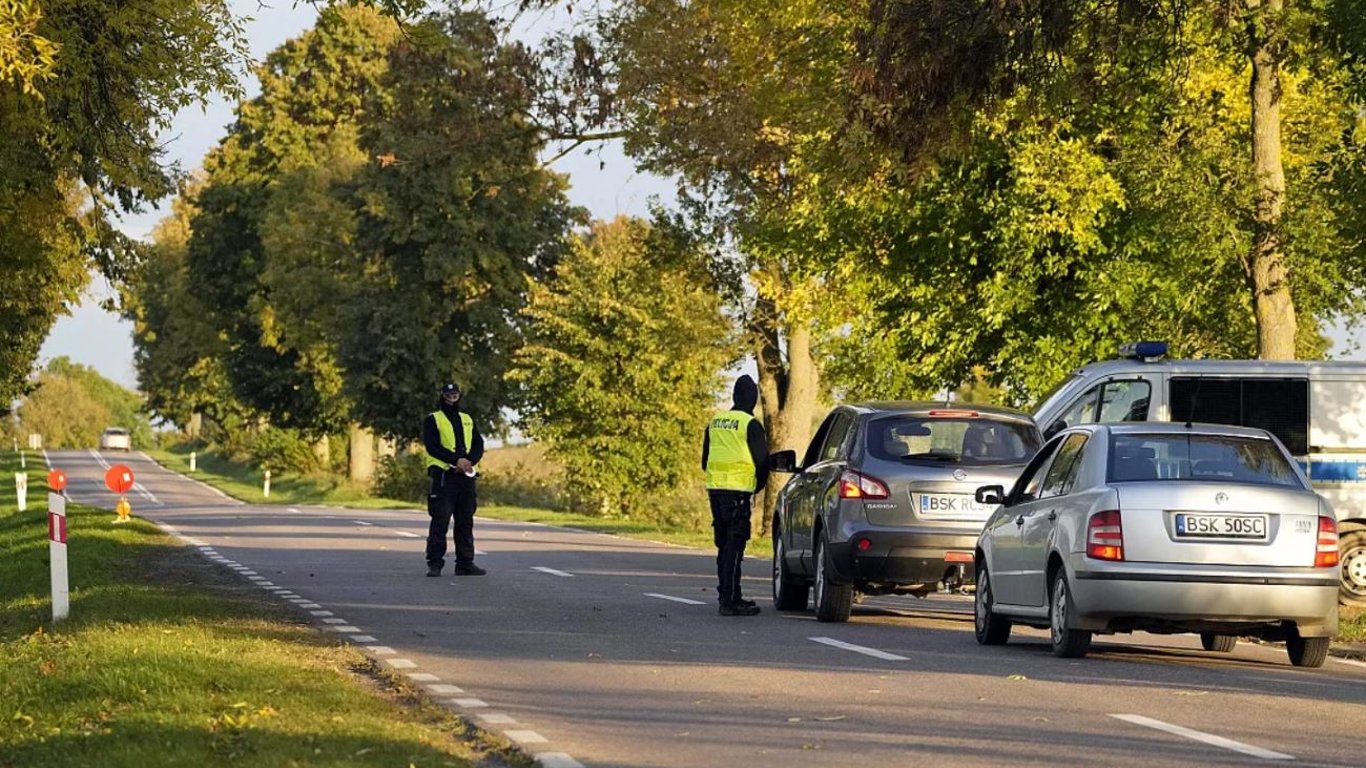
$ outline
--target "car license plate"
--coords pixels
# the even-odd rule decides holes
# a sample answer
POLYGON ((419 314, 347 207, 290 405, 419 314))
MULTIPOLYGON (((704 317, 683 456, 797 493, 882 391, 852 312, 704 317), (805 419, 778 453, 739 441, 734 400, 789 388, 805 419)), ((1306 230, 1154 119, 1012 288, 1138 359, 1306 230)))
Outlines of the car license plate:
POLYGON ((974 498, 966 495, 946 494, 919 494, 919 509, 922 514, 931 515, 965 515, 984 516, 990 512, 991 506, 978 504, 974 498))
POLYGON ((1221 515, 1178 513, 1175 517, 1176 537, 1181 538, 1215 538, 1265 540, 1267 536, 1267 517, 1263 515, 1221 515))

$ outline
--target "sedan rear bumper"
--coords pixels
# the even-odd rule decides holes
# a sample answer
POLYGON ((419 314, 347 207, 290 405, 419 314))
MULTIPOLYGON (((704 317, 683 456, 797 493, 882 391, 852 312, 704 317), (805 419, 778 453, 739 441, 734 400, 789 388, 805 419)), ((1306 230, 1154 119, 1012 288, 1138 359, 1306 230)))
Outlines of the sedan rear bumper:
POLYGON ((1338 622, 1338 579, 1317 573, 1279 571, 1206 573, 1199 574, 1104 570, 1075 572, 1072 584, 1074 606, 1072 616, 1078 629, 1104 630, 1148 624, 1179 629, 1184 625, 1195 631, 1208 631, 1208 625, 1295 622, 1304 637, 1335 636, 1338 622))
POLYGON ((848 541, 830 543, 830 556, 840 582, 935 586, 952 569, 961 565, 963 581, 971 583, 975 578, 975 568, 972 558, 978 532, 949 533, 905 530, 863 529, 852 532, 848 541), (867 539, 867 549, 859 549, 858 543, 867 539))

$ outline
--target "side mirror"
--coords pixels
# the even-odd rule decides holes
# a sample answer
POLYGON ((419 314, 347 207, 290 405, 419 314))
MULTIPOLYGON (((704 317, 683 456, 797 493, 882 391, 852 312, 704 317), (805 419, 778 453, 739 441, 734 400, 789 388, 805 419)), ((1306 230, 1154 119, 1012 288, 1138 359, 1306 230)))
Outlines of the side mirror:
POLYGON ((1043 435, 1044 439, 1048 440, 1063 430, 1067 428, 1067 423, 1062 419, 1057 419, 1044 430, 1043 435))
POLYGON ((975 499, 977 503, 985 505, 998 505, 1004 503, 1005 491, 1004 486, 998 485, 980 486, 975 493, 975 499))
POLYGON ((796 454, 795 450, 783 450, 771 454, 769 458, 769 470, 772 472, 794 474, 800 470, 796 464, 796 454))

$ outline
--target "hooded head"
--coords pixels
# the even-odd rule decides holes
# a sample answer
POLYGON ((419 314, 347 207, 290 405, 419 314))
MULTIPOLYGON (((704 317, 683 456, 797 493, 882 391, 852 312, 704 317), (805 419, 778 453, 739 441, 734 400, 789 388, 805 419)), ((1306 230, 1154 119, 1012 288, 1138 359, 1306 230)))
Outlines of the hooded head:
POLYGON ((743 375, 735 381, 733 393, 733 409, 752 414, 758 401, 758 392, 757 385, 749 375, 743 375))
POLYGON ((438 407, 449 414, 458 412, 459 408, 459 402, 462 396, 459 385, 452 381, 444 384, 440 389, 440 395, 438 403, 438 407))

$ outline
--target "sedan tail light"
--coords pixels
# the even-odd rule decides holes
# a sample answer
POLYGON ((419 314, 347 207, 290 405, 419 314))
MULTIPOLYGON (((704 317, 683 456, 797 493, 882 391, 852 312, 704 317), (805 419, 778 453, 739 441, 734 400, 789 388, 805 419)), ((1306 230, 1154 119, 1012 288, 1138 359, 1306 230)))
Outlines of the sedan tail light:
POLYGON ((840 497, 846 499, 888 499, 889 493, 887 486, 881 481, 873 477, 851 470, 845 470, 840 477, 839 488, 840 497))
POLYGON ((1320 515, 1318 528, 1317 545, 1314 563, 1314 567, 1326 568, 1335 567, 1339 564, 1339 554, 1338 535, 1336 522, 1333 518, 1320 515))
POLYGON ((1087 532, 1087 555, 1092 558, 1104 560, 1119 561, 1124 560, 1121 515, 1119 510, 1109 510, 1096 513, 1089 518, 1087 532))

